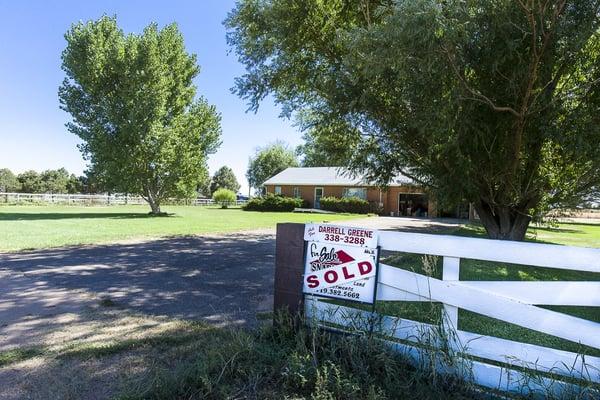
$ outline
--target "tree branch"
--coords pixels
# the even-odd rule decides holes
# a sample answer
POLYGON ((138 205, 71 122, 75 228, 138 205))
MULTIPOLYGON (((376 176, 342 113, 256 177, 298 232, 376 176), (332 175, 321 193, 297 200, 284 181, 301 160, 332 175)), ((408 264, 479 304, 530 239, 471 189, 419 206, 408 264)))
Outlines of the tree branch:
POLYGON ((444 45, 440 45, 441 48, 446 55, 452 69, 454 73, 466 90, 475 97, 470 99, 480 101, 486 104, 491 107, 494 111, 501 112, 508 112, 512 114, 517 117, 521 116, 516 110, 511 107, 507 106, 498 106, 489 98, 481 93, 470 87, 458 69, 450 52, 444 45))

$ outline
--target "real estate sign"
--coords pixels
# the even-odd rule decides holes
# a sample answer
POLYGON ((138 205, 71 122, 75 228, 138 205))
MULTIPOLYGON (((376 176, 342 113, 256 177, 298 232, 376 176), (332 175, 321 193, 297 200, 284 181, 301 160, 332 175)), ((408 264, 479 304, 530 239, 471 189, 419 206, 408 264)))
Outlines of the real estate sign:
POLYGON ((374 249, 378 247, 377 231, 370 229, 331 225, 325 224, 306 224, 305 229, 304 240, 325 243, 342 244, 352 246, 366 247, 374 249))
POLYGON ((307 243, 303 289, 304 293, 366 303, 374 303, 375 297, 378 252, 377 245, 377 232, 373 230, 328 225, 310 224, 305 227, 305 239, 307 243))

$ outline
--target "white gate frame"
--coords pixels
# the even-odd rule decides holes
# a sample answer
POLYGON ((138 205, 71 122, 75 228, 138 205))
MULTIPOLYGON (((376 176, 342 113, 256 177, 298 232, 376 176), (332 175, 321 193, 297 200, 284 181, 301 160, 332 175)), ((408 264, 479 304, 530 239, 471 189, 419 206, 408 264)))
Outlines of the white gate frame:
MULTIPOLYGON (((460 259, 464 258, 533 266, 600 273, 600 249, 520 242, 501 241, 453 236, 379 231, 379 245, 383 250, 439 256, 443 257, 443 280, 436 279, 384 264, 379 265, 377 300, 388 301, 433 301, 443 303, 444 310, 443 327, 445 332, 451 332, 454 339, 445 344, 469 364, 468 371, 456 371, 441 363, 435 367, 446 372, 460 373, 462 377, 482 386, 505 391, 527 394, 532 392, 559 394, 578 389, 576 385, 535 373, 535 371, 600 383, 600 357, 584 356, 571 352, 458 330, 458 307, 467 310, 595 348, 600 350, 600 323, 537 307, 535 305, 567 305, 600 307, 600 281, 459 281, 460 259)), ((379 329, 392 340, 387 341, 396 349, 403 352, 419 365, 428 357, 422 345, 440 347, 438 326, 396 317, 376 315, 350 307, 334 305, 314 296, 306 296, 305 311, 308 320, 316 320, 322 326, 337 326, 342 330, 367 328, 358 321, 369 323, 379 317, 379 329)))

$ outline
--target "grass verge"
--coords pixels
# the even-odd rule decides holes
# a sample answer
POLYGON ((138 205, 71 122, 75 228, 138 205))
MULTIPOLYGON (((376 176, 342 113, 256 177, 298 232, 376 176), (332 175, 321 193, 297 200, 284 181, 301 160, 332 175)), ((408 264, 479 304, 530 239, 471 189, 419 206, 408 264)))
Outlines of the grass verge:
MULTIPOLYGON (((7 363, 4 367, 18 369, 24 360, 36 358, 38 367, 24 374, 21 397, 34 399, 49 398, 98 398, 100 389, 103 398, 129 399, 312 399, 316 400, 349 399, 466 399, 475 396, 470 387, 452 378, 447 378, 413 368, 399 354, 394 353, 379 342, 362 336, 345 336, 296 326, 288 315, 278 315, 276 328, 269 324, 254 330, 216 328, 204 324, 181 321, 167 322, 164 330, 154 325, 152 335, 141 334, 142 330, 130 328, 141 336, 133 338, 128 334, 117 335, 113 328, 118 320, 106 320, 106 326, 99 330, 95 327, 92 336, 84 335, 59 346, 17 350, 0 353, 7 363), (112 335, 110 340, 105 340, 108 333, 112 335)), ((0 384, 2 380, 2 368, 0 368, 0 384)))
POLYGON ((44 354, 46 352, 40 347, 30 347, 26 348, 18 348, 5 351, 0 351, 0 368, 11 364, 30 359, 44 354))

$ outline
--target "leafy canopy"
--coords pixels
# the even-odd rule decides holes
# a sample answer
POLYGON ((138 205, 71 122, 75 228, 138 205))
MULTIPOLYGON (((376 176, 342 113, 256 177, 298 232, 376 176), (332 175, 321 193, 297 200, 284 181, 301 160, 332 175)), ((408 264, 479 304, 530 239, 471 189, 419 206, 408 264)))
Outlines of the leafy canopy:
POLYGON ((273 176, 289 167, 298 167, 299 165, 295 152, 282 142, 276 142, 267 146, 257 149, 254 155, 250 159, 246 175, 250 186, 258 190, 260 190, 264 182, 273 176))
MULTIPOLYGON (((46 170, 39 173, 33 170, 29 170, 17 175, 16 180, 18 185, 14 187, 16 191, 24 193, 48 193, 67 194, 82 193, 82 186, 81 179, 74 174, 70 173, 64 168, 60 168, 55 170, 46 170)), ((1 177, 1 169, 0 174, 1 177)), ((1 182, 0 187, 1 190, 1 182)))
POLYGON ((227 166, 222 167, 216 171, 212 179, 210 187, 210 192, 214 194, 216 190, 222 188, 227 189, 236 193, 240 190, 240 185, 237 180, 236 176, 231 168, 227 166))
POLYGON ((317 115, 305 115, 301 112, 302 116, 298 118, 300 125, 306 129, 303 135, 304 143, 296 148, 296 152, 301 159, 301 163, 303 167, 328 167, 345 166, 351 161, 354 153, 360 141, 360 132, 352 127, 344 121, 333 119, 322 119, 317 115))
MULTIPOLYGON (((383 185, 400 171, 429 188, 441 202, 454 203, 466 199, 474 204, 491 238, 522 239, 532 216, 546 208, 576 204, 600 190, 600 2, 587 0, 466 0, 331 0, 241 0, 227 18, 228 40, 246 67, 246 73, 236 80, 235 91, 256 109, 263 98, 272 93, 287 115, 300 111, 317 115, 320 120, 345 124, 360 132, 360 139, 349 166, 366 171, 383 185)), ((345 139, 346 133, 324 130, 322 137, 345 139)))
POLYGON ((21 186, 17 178, 11 170, 3 167, 0 171, 0 192, 16 192, 20 190, 21 186))
POLYGON ((44 188, 40 176, 36 171, 32 170, 28 170, 21 173, 17 176, 20 187, 22 193, 44 193, 44 188))
POLYGON ((89 172, 108 190, 139 194, 149 202, 153 213, 160 213, 160 203, 164 198, 193 196, 206 173, 208 155, 214 153, 220 144, 220 117, 214 108, 202 97, 196 99, 196 88, 192 81, 200 73, 195 56, 186 52, 182 36, 175 23, 159 29, 156 23, 148 25, 140 35, 126 34, 119 28, 115 17, 104 16, 98 20, 73 25, 65 36, 67 46, 62 55, 62 67, 67 75, 59 90, 61 108, 70 113, 74 121, 67 124, 68 129, 83 140, 80 149, 90 165, 89 172))

